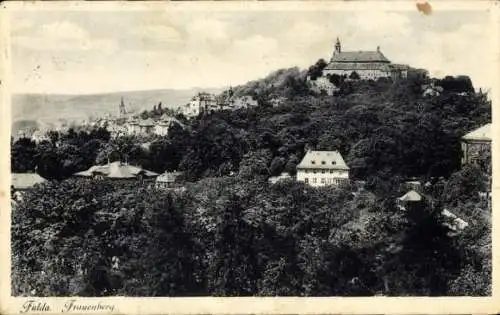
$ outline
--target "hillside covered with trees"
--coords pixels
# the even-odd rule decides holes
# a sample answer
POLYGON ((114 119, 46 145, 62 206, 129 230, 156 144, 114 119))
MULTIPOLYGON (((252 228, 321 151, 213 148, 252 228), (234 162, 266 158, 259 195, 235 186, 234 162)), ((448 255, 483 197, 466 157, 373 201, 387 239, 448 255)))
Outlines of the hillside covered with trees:
POLYGON ((466 77, 430 79, 421 71, 412 71, 407 79, 368 81, 339 79, 340 90, 333 96, 311 93, 305 77, 321 70, 313 67, 305 72, 295 68, 277 71, 266 78, 233 88, 235 95, 253 95, 259 102, 259 107, 203 114, 189 121, 179 116, 185 127, 177 126, 165 137, 111 139, 105 129, 52 133, 49 141, 35 143, 28 139, 20 139, 12 143, 12 172, 35 170, 52 181, 37 187, 14 207, 12 231, 13 267, 13 295, 82 295, 181 296, 206 295, 235 296, 255 295, 264 296, 287 295, 309 296, 350 295, 489 295, 491 282, 491 209, 487 201, 480 198, 479 192, 487 191, 491 172, 490 157, 485 157, 481 164, 461 166, 460 138, 466 133, 491 121, 491 104, 484 93, 475 93, 471 81, 466 77), (188 183, 183 194, 154 190, 146 185, 106 181, 96 182, 71 178, 72 174, 98 163, 123 159, 153 171, 182 170, 188 183), (271 186, 266 179, 284 171, 292 174, 308 148, 340 151, 348 164, 353 184, 337 188, 312 188, 290 180, 271 186), (407 192, 403 182, 411 177, 427 182, 422 207, 413 211, 401 211, 396 205, 396 198, 407 192), (470 224, 460 235, 451 235, 439 215, 445 207, 470 224), (431 83, 443 87, 441 95, 423 96, 422 85, 431 83), (283 98, 282 105, 273 105, 274 98, 283 98), (355 181, 365 181, 364 189, 359 189, 355 181))

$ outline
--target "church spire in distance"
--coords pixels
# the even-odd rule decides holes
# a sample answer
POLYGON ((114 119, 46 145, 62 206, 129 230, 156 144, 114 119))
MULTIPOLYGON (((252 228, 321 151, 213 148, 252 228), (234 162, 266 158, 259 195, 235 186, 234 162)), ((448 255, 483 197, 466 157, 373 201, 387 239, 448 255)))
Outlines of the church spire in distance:
POLYGON ((123 97, 121 97, 121 101, 119 107, 119 111, 120 115, 122 115, 126 114, 125 106, 124 102, 123 97))
POLYGON ((341 44, 339 39, 337 36, 335 47, 335 54, 337 54, 341 53, 341 44))

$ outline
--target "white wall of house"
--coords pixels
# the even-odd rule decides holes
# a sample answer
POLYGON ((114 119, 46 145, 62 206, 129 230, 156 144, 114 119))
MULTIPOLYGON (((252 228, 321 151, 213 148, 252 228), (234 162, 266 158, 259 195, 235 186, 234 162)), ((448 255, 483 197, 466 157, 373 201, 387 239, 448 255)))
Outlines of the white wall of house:
POLYGON ((158 124, 156 125, 155 126, 154 133, 161 136, 165 136, 168 135, 169 127, 169 125, 165 124, 158 124))
POLYGON ((296 175, 297 181, 305 182, 311 186, 316 187, 332 185, 337 185, 348 180, 349 174, 348 170, 326 169, 301 169, 299 168, 296 175))

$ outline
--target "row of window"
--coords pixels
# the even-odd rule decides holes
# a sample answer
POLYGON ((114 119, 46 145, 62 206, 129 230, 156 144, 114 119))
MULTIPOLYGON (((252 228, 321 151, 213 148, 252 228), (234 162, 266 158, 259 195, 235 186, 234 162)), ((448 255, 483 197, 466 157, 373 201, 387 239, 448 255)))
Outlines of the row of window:
POLYGON ((332 174, 336 171, 334 170, 324 170, 326 169, 320 170, 309 170, 307 169, 303 171, 306 173, 313 172, 311 173, 315 174, 319 171, 322 173, 320 174, 324 174, 328 173, 332 174))
MULTIPOLYGON (((346 179, 330 178, 321 178, 320 181, 321 184, 333 184, 337 185, 342 183, 346 179)), ((318 180, 319 179, 314 177, 310 179, 312 184, 317 184, 318 180)), ((304 178, 304 181, 307 185, 309 182, 309 178, 304 178)))
MULTIPOLYGON (((336 165, 336 161, 331 161, 331 163, 332 165, 336 165)), ((312 159, 311 164, 316 164, 316 162, 317 161, 313 160, 312 159)), ((321 164, 324 165, 327 163, 325 161, 321 161, 321 164)))

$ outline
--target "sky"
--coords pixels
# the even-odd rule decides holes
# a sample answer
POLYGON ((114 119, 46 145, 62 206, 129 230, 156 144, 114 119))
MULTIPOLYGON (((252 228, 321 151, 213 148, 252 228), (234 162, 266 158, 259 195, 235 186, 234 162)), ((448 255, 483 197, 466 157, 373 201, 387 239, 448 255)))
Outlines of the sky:
POLYGON ((218 10, 186 9, 168 10, 155 8, 139 10, 50 10, 38 11, 28 10, 12 11, 11 24, 12 88, 17 93, 86 94, 119 91, 161 89, 167 88, 182 89, 197 87, 227 87, 263 77, 274 70, 296 66, 306 68, 321 58, 328 60, 331 56, 336 38, 340 38, 343 50, 376 50, 377 45, 390 61, 429 70, 433 76, 456 75, 469 75, 476 87, 488 88, 492 86, 493 74, 488 64, 494 62, 490 43, 492 35, 490 17, 487 10, 463 11, 436 11, 430 15, 424 15, 416 10, 360 10, 288 9, 282 5, 279 9, 265 10, 222 9, 218 10))

